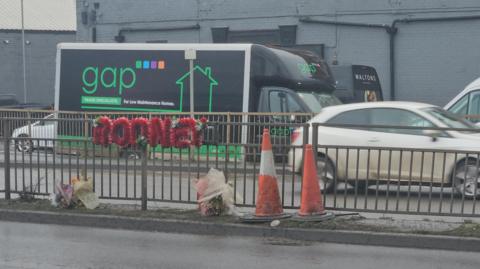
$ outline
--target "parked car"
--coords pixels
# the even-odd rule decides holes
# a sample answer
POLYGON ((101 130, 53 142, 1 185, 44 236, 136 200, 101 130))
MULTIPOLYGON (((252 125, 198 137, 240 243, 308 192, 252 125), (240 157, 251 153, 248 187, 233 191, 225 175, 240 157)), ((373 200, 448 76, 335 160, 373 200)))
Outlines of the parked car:
MULTIPOLYGON (((467 197, 479 195, 478 176, 478 162, 480 150, 480 134, 475 132, 476 127, 470 123, 458 118, 439 107, 427 104, 410 102, 372 102, 332 106, 324 108, 320 113, 310 120, 309 137, 308 143, 312 143, 312 123, 339 124, 354 124, 360 127, 338 127, 318 126, 318 145, 319 175, 324 179, 323 186, 327 191, 333 189, 337 182, 355 183, 354 187, 366 187, 372 181, 394 181, 400 183, 417 182, 423 184, 438 184, 444 186, 450 186, 467 197), (440 127, 447 128, 469 128, 469 131, 406 129, 402 129, 398 126, 406 126, 433 128, 440 127), (385 128, 373 128, 372 125, 397 126, 385 128), (339 146, 344 148, 334 148, 339 146), (362 151, 359 147, 364 147, 362 151)), ((301 172, 302 150, 298 147, 289 151, 289 163, 295 172, 301 172)), ((303 146, 303 128, 294 130, 292 145, 303 146)))
POLYGON ((54 121, 54 114, 50 114, 40 121, 37 121, 31 124, 20 127, 14 130, 12 134, 12 138, 22 138, 20 139, 14 140, 16 149, 21 152, 30 152, 37 148, 53 148, 53 140, 56 136, 56 121, 54 121))

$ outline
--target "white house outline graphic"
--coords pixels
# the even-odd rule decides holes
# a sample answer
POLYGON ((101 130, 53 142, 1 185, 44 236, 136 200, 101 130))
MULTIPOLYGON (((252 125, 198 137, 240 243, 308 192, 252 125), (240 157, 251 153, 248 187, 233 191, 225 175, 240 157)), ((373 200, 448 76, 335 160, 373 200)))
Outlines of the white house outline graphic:
POLYGON ((198 65, 196 65, 193 70, 186 73, 176 81, 176 84, 179 85, 180 89, 180 104, 179 108, 181 113, 183 110, 183 103, 184 85, 184 81, 190 74, 192 72, 198 71, 209 79, 210 83, 209 88, 209 108, 208 112, 212 112, 212 96, 213 86, 218 86, 218 82, 211 76, 211 67, 208 67, 202 68, 198 65))

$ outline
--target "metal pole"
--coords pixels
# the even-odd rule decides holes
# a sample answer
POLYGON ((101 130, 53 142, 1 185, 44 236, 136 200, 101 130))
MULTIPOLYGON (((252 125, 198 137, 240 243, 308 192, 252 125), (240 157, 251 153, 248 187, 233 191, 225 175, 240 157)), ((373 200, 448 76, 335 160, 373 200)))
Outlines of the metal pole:
MULTIPOLYGON (((190 88, 189 92, 190 98, 190 109, 191 117, 194 118, 194 61, 196 58, 196 53, 195 49, 186 49, 185 52, 185 59, 190 61, 189 62, 189 80, 190 88)), ((190 151, 189 156, 190 160, 194 160, 194 147, 192 144, 189 149, 190 149, 190 151)))
POLYGON ((141 210, 147 210, 147 164, 148 152, 148 148, 146 145, 142 150, 142 156, 141 165, 142 169, 141 174, 141 210))
MULTIPOLYGON (((87 179, 87 167, 86 165, 88 157, 88 145, 87 145, 89 134, 89 124, 88 117, 87 113, 84 113, 84 131, 83 129, 84 135, 84 151, 85 165, 82 172, 85 180, 87 179)), ((92 143, 93 151, 93 155, 95 155, 95 149, 93 144, 92 143)))
POLYGON ((21 0, 21 25, 22 31, 21 29, 22 41, 22 57, 23 77, 23 81, 24 99, 24 103, 28 102, 27 101, 27 95, 26 76, 26 68, 25 49, 25 40, 24 21, 24 0, 21 0))
POLYGON ((193 119, 194 115, 194 80, 193 59, 190 59, 189 62, 189 66, 190 74, 189 79, 190 77, 190 108, 191 116, 193 119))
POLYGON ((4 133, 4 174, 5 194, 5 198, 6 200, 10 200, 11 196, 10 183, 10 143, 10 121, 6 119, 3 123, 4 133))
MULTIPOLYGON (((316 164, 318 165, 318 146, 319 142, 318 137, 318 132, 319 124, 317 123, 312 123, 312 144, 314 155, 314 159, 316 164)), ((304 144, 306 144, 305 142, 304 144)), ((326 165, 326 162, 325 163, 326 165)))
MULTIPOLYGON (((190 74, 189 78, 190 80, 189 85, 190 83, 190 107, 191 117, 194 118, 194 64, 193 59, 190 59, 189 62, 189 66, 190 74)), ((189 156, 190 160, 194 161, 194 150, 195 146, 191 145, 190 148, 190 152, 189 156)))

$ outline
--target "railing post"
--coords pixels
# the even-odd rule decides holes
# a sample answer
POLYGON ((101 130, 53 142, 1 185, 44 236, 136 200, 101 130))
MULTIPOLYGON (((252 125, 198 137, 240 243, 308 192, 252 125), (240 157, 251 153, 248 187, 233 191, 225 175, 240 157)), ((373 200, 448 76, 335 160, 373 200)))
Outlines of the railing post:
POLYGON ((5 120, 3 121, 4 139, 4 166, 5 198, 6 200, 10 200, 11 196, 10 183, 10 134, 10 124, 9 120, 5 120))
POLYGON ((32 128, 32 123, 31 119, 32 119, 31 111, 29 110, 28 109, 27 114, 28 122, 27 120, 28 130, 28 136, 31 137, 32 135, 31 126, 32 128))
MULTIPOLYGON (((84 142, 83 140, 84 148, 84 157, 85 163, 82 173, 83 171, 83 176, 86 181, 87 177, 87 172, 88 152, 88 147, 87 143, 89 139, 89 127, 88 116, 86 112, 85 111, 83 120, 84 122, 84 142)), ((95 154, 95 149, 93 144, 92 143, 93 149, 93 154, 95 154)))
POLYGON ((302 160, 304 160, 305 154, 305 149, 304 145, 308 144, 309 136, 309 127, 310 127, 308 123, 303 125, 303 136, 302 155, 302 160))
POLYGON ((314 159, 316 164, 318 160, 318 130, 319 124, 317 123, 312 123, 312 146, 314 154, 314 159))
POLYGON ((148 151, 148 147, 146 146, 142 148, 142 153, 141 170, 142 168, 141 175, 141 209, 143 210, 147 210, 147 167, 148 151))
MULTIPOLYGON (((188 155, 189 161, 195 161, 195 155, 194 150, 195 152, 195 147, 194 145, 190 145, 189 150, 189 157, 188 155)), ((194 119, 195 119, 195 114, 191 114, 191 118, 194 119)), ((182 154, 181 152, 180 150, 180 154, 182 154)), ((193 136, 193 133, 192 134, 193 136)))
POLYGON ((229 152, 230 145, 231 127, 231 115, 229 111, 227 114, 227 128, 226 133, 227 133, 225 149, 225 173, 227 179, 228 177, 228 165, 230 157, 229 152))
POLYGON ((227 112, 227 128, 226 132, 227 134, 226 139, 226 143, 227 145, 230 144, 231 128, 231 113, 229 112, 227 112))

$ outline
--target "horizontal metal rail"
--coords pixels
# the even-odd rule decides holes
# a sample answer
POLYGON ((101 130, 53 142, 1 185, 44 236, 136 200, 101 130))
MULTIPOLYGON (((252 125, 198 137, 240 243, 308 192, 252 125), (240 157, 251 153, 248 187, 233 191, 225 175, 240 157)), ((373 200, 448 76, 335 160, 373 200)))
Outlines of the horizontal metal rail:
MULTIPOLYGON (((89 117, 98 114, 82 113, 78 115, 65 113, 79 118, 66 119, 62 118, 46 119, 39 117, 6 116, 0 120, 4 135, 0 140, 0 171, 4 176, 0 183, 0 194, 5 195, 31 195, 46 196, 54 192, 58 183, 67 183, 76 177, 85 176, 93 181, 95 191, 100 198, 108 200, 123 200, 176 203, 196 204, 197 195, 194 186, 194 180, 205 175, 211 167, 224 171, 227 180, 241 199, 235 198, 236 205, 244 207, 255 207, 258 191, 258 174, 260 165, 261 137, 264 128, 288 130, 279 135, 273 131, 272 140, 279 190, 284 208, 299 208, 300 200, 302 175, 292 171, 302 171, 303 145, 291 145, 290 139, 294 128, 303 132, 303 141, 311 141, 317 151, 317 171, 326 208, 330 210, 448 216, 479 217, 477 200, 478 182, 480 152, 454 149, 393 147, 347 145, 322 145, 322 138, 318 131, 318 127, 347 128, 367 128, 363 125, 333 125, 299 122, 277 122, 272 117, 279 115, 230 113, 226 114, 211 114, 210 126, 218 129, 220 139, 214 144, 209 144, 197 149, 154 148, 147 151, 148 159, 143 162, 136 147, 122 149, 114 145, 104 147, 93 145, 90 136, 94 118, 89 117), (77 136, 45 138, 32 136, 32 130, 24 137, 10 137, 14 127, 23 122, 32 123, 51 121, 73 125, 64 128, 77 136), (146 183, 146 198, 142 191, 142 180, 146 183), (243 135, 248 136, 246 142, 239 139, 243 135), (247 122, 242 121, 244 116, 251 117, 247 122), (22 148, 27 143, 30 147, 22 148)), ((381 128, 470 132, 478 132, 480 129, 418 127, 379 125, 368 128, 381 128)), ((145 115, 128 113, 128 116, 145 115)), ((158 114, 148 113, 148 118, 158 114)))

